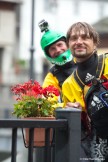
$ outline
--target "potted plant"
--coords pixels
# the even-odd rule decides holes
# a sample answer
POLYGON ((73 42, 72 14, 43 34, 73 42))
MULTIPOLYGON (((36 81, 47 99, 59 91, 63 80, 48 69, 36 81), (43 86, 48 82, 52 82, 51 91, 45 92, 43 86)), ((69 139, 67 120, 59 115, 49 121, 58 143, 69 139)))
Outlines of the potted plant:
MULTIPOLYGON (((54 119, 54 111, 57 106, 57 96, 59 96, 59 91, 55 87, 51 85, 45 88, 43 88, 37 81, 33 81, 31 80, 22 84, 18 84, 14 85, 11 89, 12 93, 14 94, 16 98, 15 97, 16 102, 14 105, 14 110, 12 114, 19 118, 37 118, 38 116, 38 119, 42 118, 42 119, 47 117, 52 119, 52 116, 54 119)), ((40 142, 37 142, 37 138, 36 140, 36 142, 34 138, 34 145, 38 146, 41 144, 42 147, 45 144, 43 143, 42 142, 44 139, 42 139, 46 137, 43 134, 41 138, 41 140, 43 140, 40 142)), ((38 131, 43 130, 45 135, 45 129, 43 128, 35 128, 35 131, 38 132, 36 135, 36 138, 39 133, 39 138, 40 136, 40 132, 38 131)), ((28 132, 29 132, 27 128, 26 130, 26 143, 28 143, 28 136, 29 138, 28 132)), ((35 135, 33 136, 35 137, 35 135)))

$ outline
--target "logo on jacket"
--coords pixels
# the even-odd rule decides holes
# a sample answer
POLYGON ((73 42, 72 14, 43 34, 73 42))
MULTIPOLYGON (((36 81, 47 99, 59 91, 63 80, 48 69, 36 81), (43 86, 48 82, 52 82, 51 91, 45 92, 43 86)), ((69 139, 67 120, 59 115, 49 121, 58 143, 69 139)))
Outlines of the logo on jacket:
POLYGON ((94 76, 89 73, 88 72, 85 78, 85 82, 88 82, 94 78, 94 76))

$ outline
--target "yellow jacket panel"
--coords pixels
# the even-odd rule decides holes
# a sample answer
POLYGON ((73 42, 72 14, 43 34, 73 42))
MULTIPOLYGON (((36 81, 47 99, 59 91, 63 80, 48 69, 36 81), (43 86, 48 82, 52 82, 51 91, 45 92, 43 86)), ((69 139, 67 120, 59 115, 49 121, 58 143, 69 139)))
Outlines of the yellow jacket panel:
MULTIPOLYGON (((59 86, 59 82, 55 76, 50 72, 46 75, 46 76, 43 83, 43 87, 48 87, 46 86, 52 85, 56 87, 59 91, 61 94, 61 87, 59 86)), ((57 103, 56 107, 63 107, 63 103, 61 103, 59 102, 60 100, 60 95, 57 100, 58 100, 58 104, 57 103)))
POLYGON ((50 72, 46 75, 46 76, 43 83, 43 87, 47 87, 47 86, 52 85, 55 86, 61 93, 61 87, 59 86, 59 82, 55 76, 50 72))

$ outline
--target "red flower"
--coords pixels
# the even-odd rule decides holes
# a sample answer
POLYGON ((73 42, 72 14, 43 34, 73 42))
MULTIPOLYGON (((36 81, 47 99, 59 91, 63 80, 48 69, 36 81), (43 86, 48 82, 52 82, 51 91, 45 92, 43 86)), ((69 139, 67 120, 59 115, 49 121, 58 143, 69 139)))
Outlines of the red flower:
POLYGON ((59 96, 59 91, 53 86, 49 86, 45 88, 44 88, 36 81, 31 81, 31 80, 22 84, 18 84, 12 87, 12 91, 15 95, 17 103, 14 104, 14 110, 13 114, 17 116, 18 117, 28 117, 45 116, 43 117, 50 116, 54 116, 54 111, 57 106, 58 101, 56 97, 54 96, 59 96))
POLYGON ((43 95, 46 97, 52 94, 57 95, 55 96, 59 96, 59 92, 58 89, 51 85, 47 86, 49 87, 43 88, 43 95))
POLYGON ((32 89, 37 95, 41 95, 42 93, 42 87, 39 85, 34 85, 36 86, 32 87, 32 89))
POLYGON ((21 97, 25 95, 29 96, 33 96, 37 98, 39 98, 39 96, 43 96, 42 95, 47 98, 47 97, 51 96, 50 97, 53 95, 59 96, 59 92, 58 89, 51 85, 45 88, 41 88, 43 87, 36 81, 35 81, 29 80, 31 81, 26 82, 23 84, 18 84, 12 87, 12 89, 11 89, 14 94, 19 96, 15 99, 17 100, 21 100, 23 98, 21 97))

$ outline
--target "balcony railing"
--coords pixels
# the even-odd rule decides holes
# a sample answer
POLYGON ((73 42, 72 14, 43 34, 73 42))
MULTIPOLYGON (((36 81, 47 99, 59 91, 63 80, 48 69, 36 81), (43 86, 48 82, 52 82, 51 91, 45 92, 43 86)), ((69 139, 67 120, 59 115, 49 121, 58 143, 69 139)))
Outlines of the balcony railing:
MULTIPOLYGON (((12 138, 11 136, 12 141, 11 146, 11 162, 16 162, 17 148, 17 132, 18 128, 29 128, 29 147, 27 148, 28 150, 28 162, 33 162, 33 150, 34 128, 45 128, 45 143, 44 152, 45 150, 44 162, 61 162, 59 161, 66 162, 70 162, 74 161, 75 162, 79 162, 80 152, 80 110, 78 110, 73 108, 71 109, 57 109, 56 112, 56 120, 35 120, 29 119, 31 120, 15 119, 1 119, 0 122, 0 129, 3 128, 8 129, 6 128, 11 128, 12 132, 12 138), (49 150, 51 149, 50 142, 50 138, 49 140, 50 134, 49 136, 51 127, 52 128, 55 130, 55 140, 53 151, 54 155, 52 156, 54 157, 53 160, 51 154, 50 156, 51 151, 49 150)), ((41 156, 40 159, 36 159, 36 162, 41 161, 41 156)))

